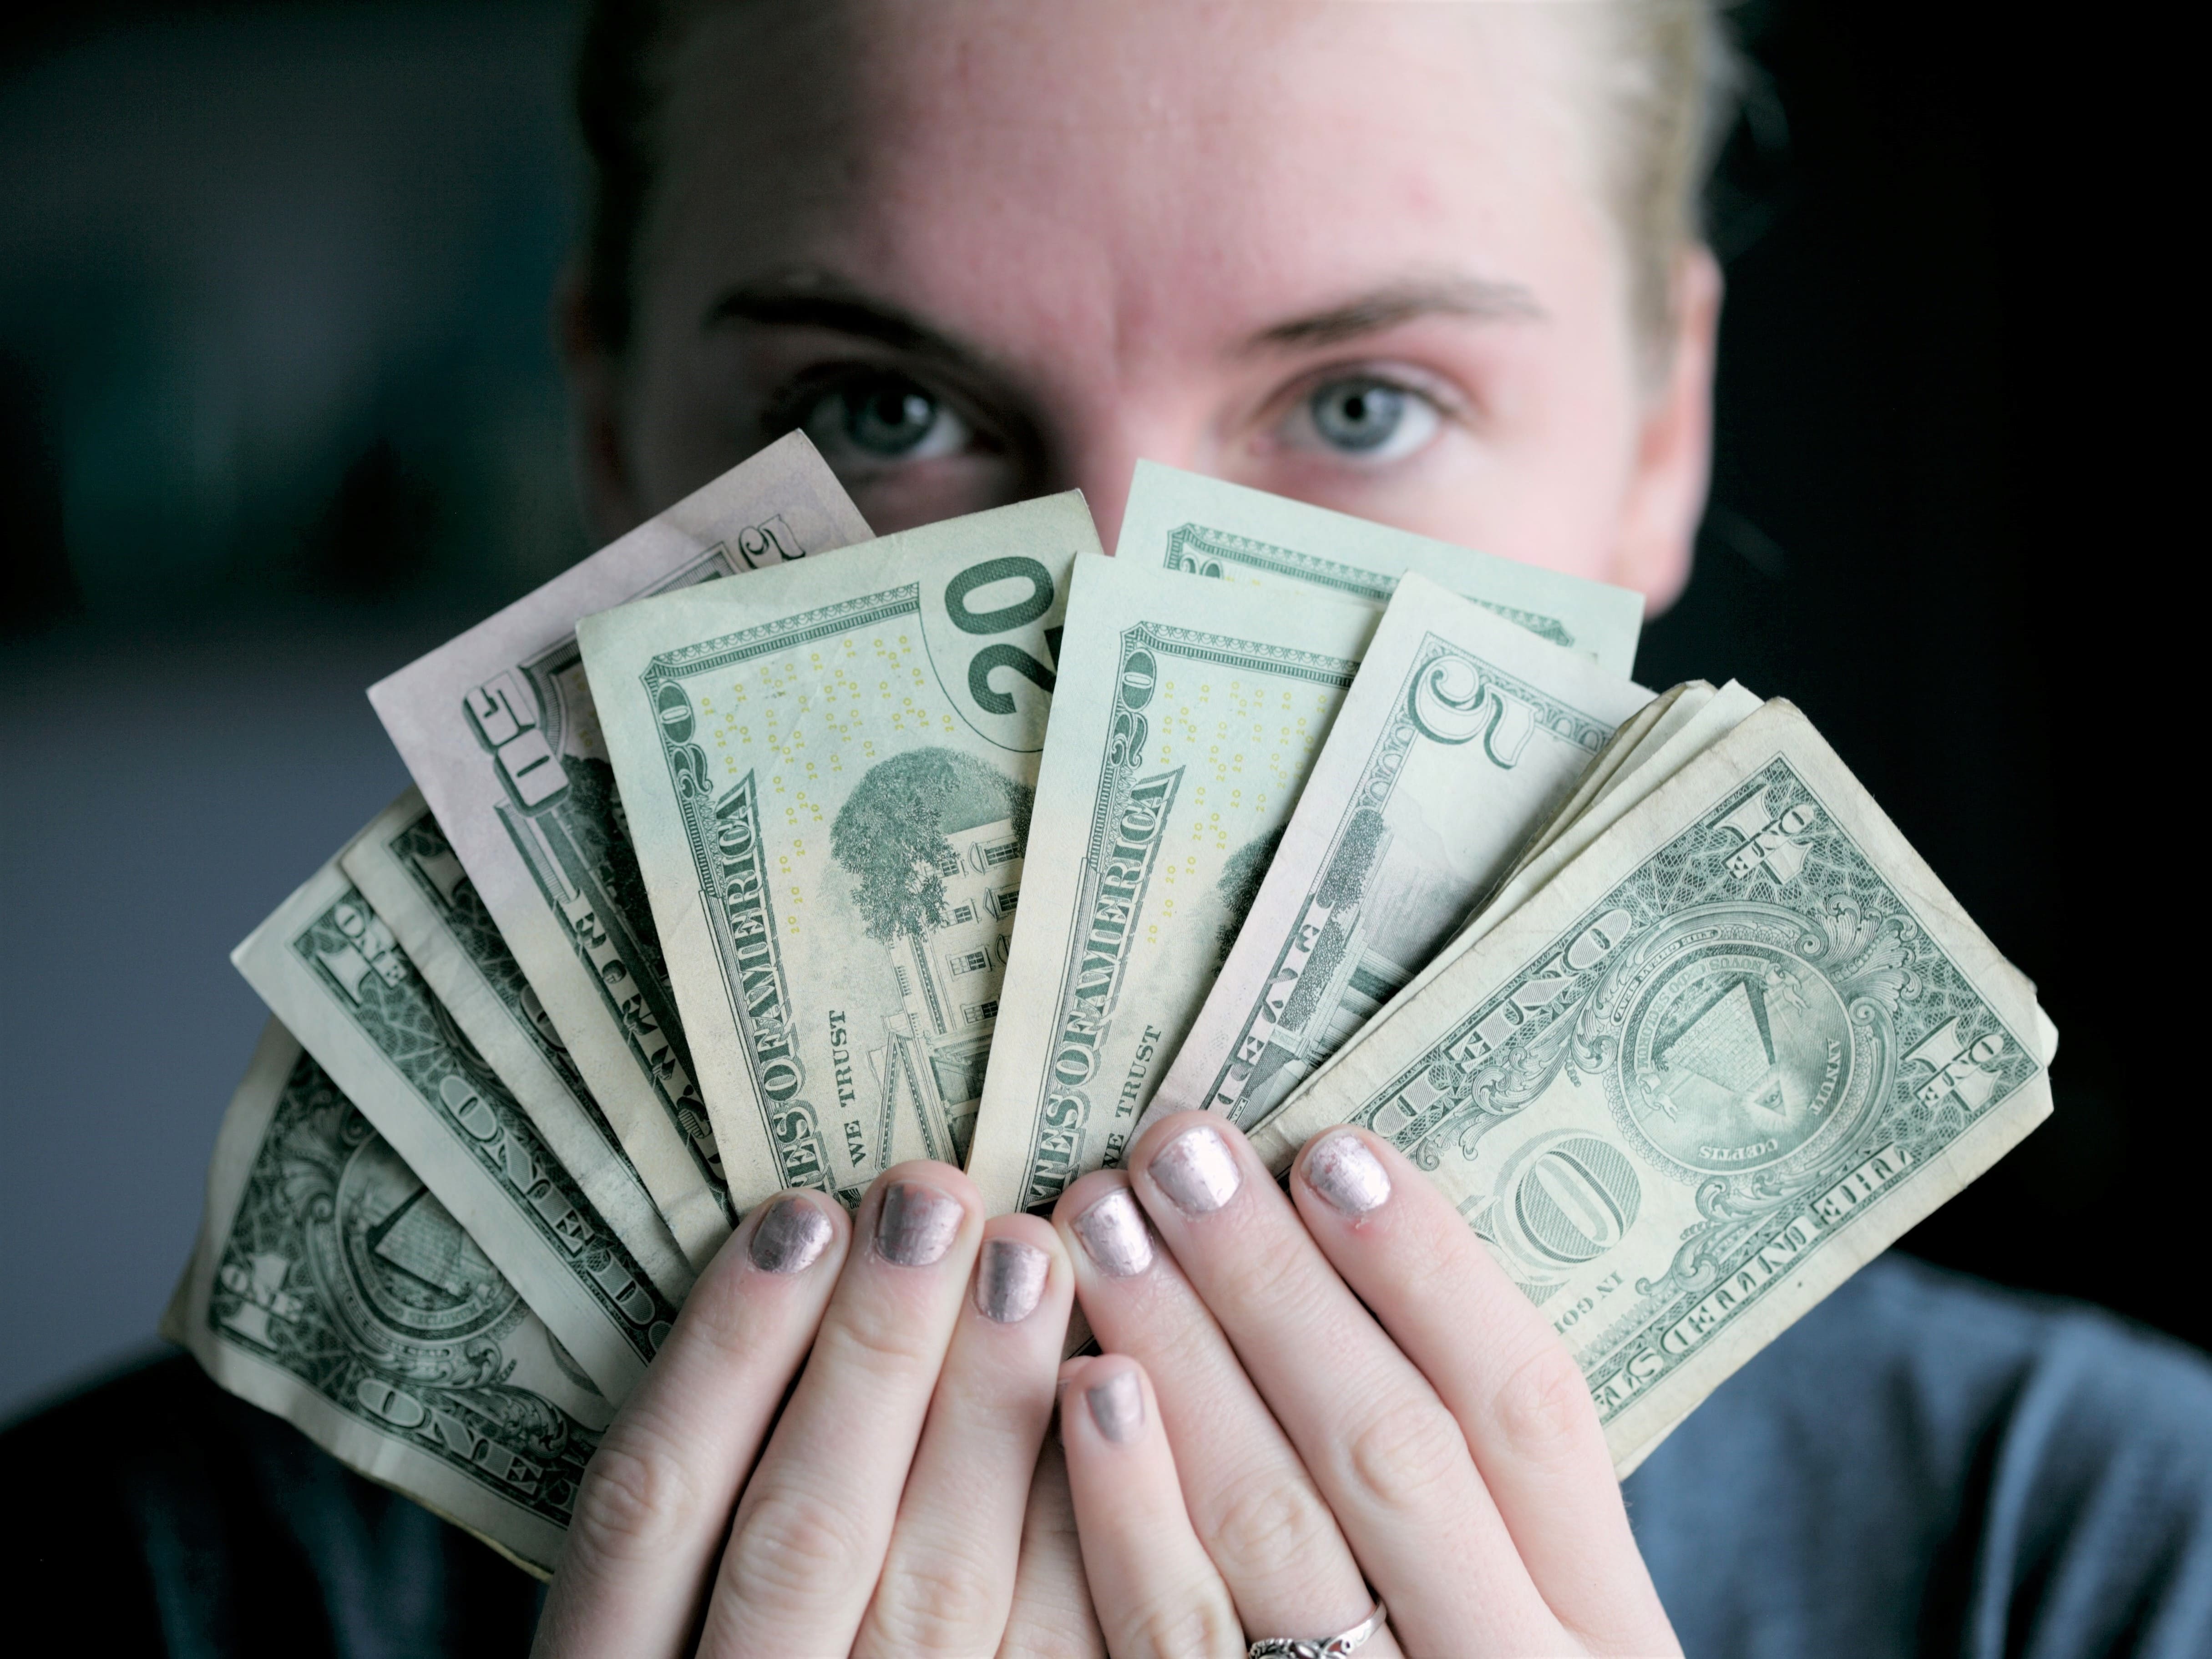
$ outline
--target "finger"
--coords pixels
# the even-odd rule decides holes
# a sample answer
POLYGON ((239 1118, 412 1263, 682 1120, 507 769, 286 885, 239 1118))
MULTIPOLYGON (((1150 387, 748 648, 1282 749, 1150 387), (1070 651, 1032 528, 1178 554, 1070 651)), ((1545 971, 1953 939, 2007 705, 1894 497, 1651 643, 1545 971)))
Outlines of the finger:
POLYGON ((999 1659, 1103 1659, 1107 1651, 1084 1570, 1063 1450, 1056 1440, 1048 1439, 1041 1451, 1032 1480, 1022 1534, 1020 1559, 1009 1618, 998 1651, 999 1659))
POLYGON ((1571 1355, 1546 1319, 1491 1256, 1455 1208, 1389 1144, 1360 1129, 1337 1128, 1310 1141, 1293 1166, 1291 1194, 1315 1242, 1437 1391, 1462 1430, 1481 1475, 1539 1591, 1561 1621, 1617 1652, 1678 1650, 1630 1528, 1591 1394, 1571 1355))
POLYGON ((850 1226, 837 1205, 817 1193, 783 1194, 754 1208, 698 1279, 662 1349, 614 1420, 586 1470, 536 1640, 539 1656, 665 1656, 686 1652, 738 1493, 816 1332, 847 1252, 850 1226))
POLYGON ((992 1651, 1000 1638, 1013 1594, 1028 1489, 1052 1411, 1061 1340, 1073 1297, 1072 1268, 1056 1234, 1038 1218, 1012 1214, 986 1223, 970 1294, 962 1306, 900 1504, 889 1549, 854 1651, 863 1656, 947 1655, 966 1659, 992 1651))
POLYGON ((947 1164, 901 1164, 878 1178, 854 1218, 856 1237, 799 1382, 738 1504, 702 1632, 700 1654, 848 1653, 881 1570, 902 1489, 967 1285, 982 1224, 980 1201, 968 1178, 947 1164))
POLYGON ((1085 1570, 1109 1652, 1116 1659, 1241 1659, 1246 1646, 1230 1592, 1191 1524, 1156 1400, 1141 1366, 1123 1356, 1070 1361, 1062 1390, 1062 1438, 1085 1570))
POLYGON ((1460 1428, 1429 1383, 1346 1287, 1240 1133, 1205 1113, 1181 1113, 1160 1121, 1135 1142, 1127 1167, 1150 1217, 1319 1486, 1368 1579, 1388 1605, 1397 1636, 1410 1652, 1517 1653, 1551 1650, 1560 1634, 1482 1482, 1460 1428))
MULTIPOLYGON (((1073 1240, 1078 1296, 1103 1348, 1135 1358, 1149 1374, 1162 1401, 1162 1424, 1182 1474, 1190 1518, 1229 1588, 1245 1626, 1263 1635, 1325 1636, 1355 1625, 1372 1606, 1359 1569, 1320 1491, 1243 1370, 1211 1315, 1149 1227, 1122 1172, 1104 1170, 1082 1178, 1061 1195, 1054 1222, 1073 1240)), ((1380 1640, 1370 1644, 1377 1658, 1392 1649, 1380 1640)))

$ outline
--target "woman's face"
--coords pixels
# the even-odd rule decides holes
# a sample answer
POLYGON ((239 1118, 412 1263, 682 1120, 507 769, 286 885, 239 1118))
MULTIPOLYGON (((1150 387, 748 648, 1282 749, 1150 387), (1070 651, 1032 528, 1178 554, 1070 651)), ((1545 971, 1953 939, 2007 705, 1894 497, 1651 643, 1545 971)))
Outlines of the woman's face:
POLYGON ((691 28, 677 58, 662 133, 661 173, 638 252, 632 339, 618 360, 597 349, 572 303, 570 337, 593 506, 610 535, 678 498, 793 426, 806 430, 879 532, 1072 486, 1082 488, 1111 547, 1135 459, 1144 456, 1540 564, 1639 587, 1662 605, 1679 592, 1705 484, 1710 357, 1718 278, 1701 252, 1680 262, 1674 339, 1658 363, 1631 325, 1629 265, 1599 185, 1601 118, 1580 85, 1588 49, 1551 7, 1166 1, 1038 7, 1033 0, 857 0, 838 4, 751 2, 720 7, 691 28))

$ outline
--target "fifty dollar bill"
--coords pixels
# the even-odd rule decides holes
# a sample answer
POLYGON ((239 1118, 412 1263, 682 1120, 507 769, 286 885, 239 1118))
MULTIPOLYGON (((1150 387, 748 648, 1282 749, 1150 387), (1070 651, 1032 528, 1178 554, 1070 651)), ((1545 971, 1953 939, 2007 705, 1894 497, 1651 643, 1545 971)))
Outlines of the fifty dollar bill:
POLYGON ((578 618, 636 598, 787 562, 867 538, 871 532, 804 437, 793 434, 516 603, 371 689, 371 700, 581 1076, 693 1265, 702 1267, 731 1228, 731 1210, 718 1152, 678 1018, 574 637, 578 618))

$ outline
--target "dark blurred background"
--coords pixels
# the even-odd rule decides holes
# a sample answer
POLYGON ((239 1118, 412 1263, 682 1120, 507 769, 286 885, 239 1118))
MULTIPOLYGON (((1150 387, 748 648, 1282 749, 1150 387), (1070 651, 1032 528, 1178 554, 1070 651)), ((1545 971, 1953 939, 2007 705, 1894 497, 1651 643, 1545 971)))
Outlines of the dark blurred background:
MULTIPOLYGON (((213 1133, 263 1018, 226 956, 236 939, 406 781, 361 690, 585 552, 546 305, 575 223, 580 169, 564 96, 574 9, 567 3, 39 3, 0 23, 0 889, 12 970, 0 1025, 0 1419, 143 1346, 193 1237, 213 1133)), ((2142 676, 2187 657, 2189 614, 2162 500, 2185 477, 2185 441, 2141 388, 2178 368, 2183 216, 2135 211, 2146 143, 2117 39, 1938 3, 1899 14, 1834 0, 1760 0, 1733 12, 1754 69, 1711 204, 1728 275, 1715 496, 1687 597, 1647 632, 1638 678, 1733 677, 1802 703, 1996 941, 2033 979, 2064 1035, 2053 1120, 1905 1247, 2001 1282, 2094 1300, 2210 1345, 2212 1303, 2197 1285, 2197 1087, 2161 1060, 2187 1042, 2195 924, 2175 884, 2195 840, 2167 783, 2179 714, 2142 676)))

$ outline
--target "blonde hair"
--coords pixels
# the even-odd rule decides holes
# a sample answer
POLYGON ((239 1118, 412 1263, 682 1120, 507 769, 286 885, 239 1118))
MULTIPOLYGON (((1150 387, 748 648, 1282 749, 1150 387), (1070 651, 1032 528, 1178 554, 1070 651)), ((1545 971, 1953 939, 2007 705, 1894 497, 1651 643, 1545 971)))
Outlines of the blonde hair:
POLYGON ((1675 273, 1681 253, 1705 238, 1702 204, 1711 165, 1734 118, 1742 76, 1717 0, 1577 0, 1595 49, 1595 82, 1602 107, 1601 185, 1627 255, 1633 320, 1650 348, 1662 351, 1672 333, 1675 273))
MULTIPOLYGON (((1699 203, 1711 163, 1734 112, 1738 65, 1719 13, 1731 0, 1555 0, 1558 15, 1583 23, 1593 49, 1591 59, 1605 136, 1601 152, 1601 186, 1626 250, 1633 321, 1649 347, 1662 356, 1672 332, 1674 274, 1680 253, 1703 238, 1699 203)), ((584 250, 586 302, 604 346, 618 353, 628 343, 634 319, 635 261, 657 165, 657 129, 677 33, 719 0, 591 0, 580 40, 575 80, 576 108, 591 168, 592 190, 584 250)))

